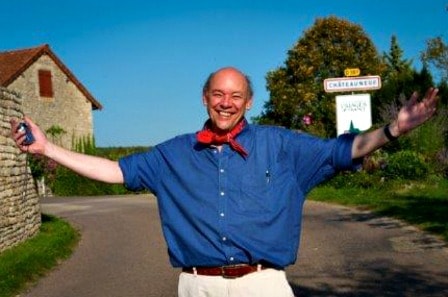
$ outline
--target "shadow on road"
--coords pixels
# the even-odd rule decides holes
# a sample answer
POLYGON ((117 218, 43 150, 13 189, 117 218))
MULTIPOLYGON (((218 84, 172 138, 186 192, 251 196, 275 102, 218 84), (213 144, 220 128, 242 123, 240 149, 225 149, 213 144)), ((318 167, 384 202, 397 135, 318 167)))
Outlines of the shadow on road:
MULTIPOLYGON (((315 285, 307 287, 291 283, 296 296, 301 297, 321 296, 330 297, 375 297, 382 296, 386 297, 391 296, 395 297, 426 296, 448 296, 448 281, 443 283, 434 279, 448 279, 448 272, 441 275, 435 275, 426 271, 419 271, 419 267, 397 267, 396 264, 388 263, 366 263, 366 267, 373 267, 366 271, 361 272, 367 276, 365 277, 360 276, 353 272, 352 280, 347 280, 347 276, 343 276, 331 275, 331 280, 326 281, 324 278, 330 278, 331 271, 326 276, 322 277, 310 274, 309 278, 314 279, 321 279, 321 281, 316 281, 315 285)), ((303 276, 302 279, 297 279, 297 283, 303 283, 303 276)))

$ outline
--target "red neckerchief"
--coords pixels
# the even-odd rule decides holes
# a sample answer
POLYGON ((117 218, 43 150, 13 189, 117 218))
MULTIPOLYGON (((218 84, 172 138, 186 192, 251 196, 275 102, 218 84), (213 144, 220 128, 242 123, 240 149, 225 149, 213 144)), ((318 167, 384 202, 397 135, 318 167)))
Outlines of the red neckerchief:
POLYGON ((211 130, 211 122, 209 119, 205 124, 203 130, 197 132, 197 140, 199 143, 206 144, 221 145, 225 143, 228 143, 232 149, 239 153, 244 157, 247 157, 248 153, 234 138, 242 131, 245 125, 246 121, 243 119, 229 132, 225 134, 221 135, 216 133, 211 130))

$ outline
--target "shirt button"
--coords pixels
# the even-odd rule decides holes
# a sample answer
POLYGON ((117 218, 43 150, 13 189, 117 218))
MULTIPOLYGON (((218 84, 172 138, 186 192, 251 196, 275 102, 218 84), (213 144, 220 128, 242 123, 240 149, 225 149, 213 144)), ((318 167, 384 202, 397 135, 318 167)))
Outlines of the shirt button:
POLYGON ((222 240, 225 241, 228 239, 226 237, 222 237, 222 240))
POLYGON ((223 196, 225 195, 225 192, 220 192, 220 195, 223 196))
POLYGON ((223 217, 226 215, 224 213, 220 213, 220 216, 223 217))
POLYGON ((234 257, 230 257, 229 259, 232 263, 234 261, 234 257))
POLYGON ((225 170, 224 169, 220 169, 220 171, 222 174, 225 170))

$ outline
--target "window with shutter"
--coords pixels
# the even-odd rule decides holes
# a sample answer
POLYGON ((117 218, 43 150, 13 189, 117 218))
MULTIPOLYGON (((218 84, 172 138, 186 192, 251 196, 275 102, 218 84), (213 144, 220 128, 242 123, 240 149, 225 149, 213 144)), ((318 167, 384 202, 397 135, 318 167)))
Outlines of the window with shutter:
POLYGON ((47 70, 39 70, 38 72, 39 80, 40 96, 43 97, 47 97, 52 98, 53 96, 52 76, 51 71, 47 70))

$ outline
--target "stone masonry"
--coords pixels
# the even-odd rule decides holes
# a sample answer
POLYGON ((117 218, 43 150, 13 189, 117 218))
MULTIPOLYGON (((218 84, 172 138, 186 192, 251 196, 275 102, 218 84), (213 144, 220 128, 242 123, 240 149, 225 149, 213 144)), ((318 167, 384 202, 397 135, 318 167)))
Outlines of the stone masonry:
POLYGON ((18 149, 10 136, 10 118, 23 118, 22 98, 16 93, 0 87, 0 252, 20 243, 35 235, 38 231, 41 224, 41 218, 40 207, 35 185, 29 168, 27 165, 27 156, 18 149))

